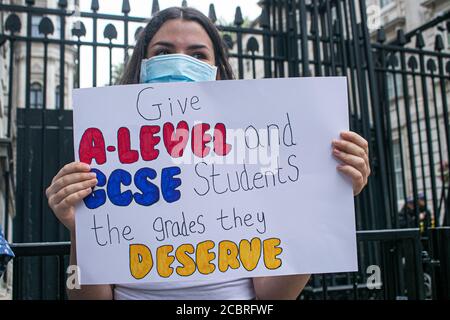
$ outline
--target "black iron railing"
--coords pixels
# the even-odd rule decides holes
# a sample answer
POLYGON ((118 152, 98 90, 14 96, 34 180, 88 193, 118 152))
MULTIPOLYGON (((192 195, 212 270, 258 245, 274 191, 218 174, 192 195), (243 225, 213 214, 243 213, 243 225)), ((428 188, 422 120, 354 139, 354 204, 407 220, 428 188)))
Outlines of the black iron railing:
MULTIPOLYGON (((450 228, 438 228, 429 231, 433 241, 429 253, 430 259, 434 261, 431 269, 426 266, 427 261, 423 259, 423 244, 421 240, 419 229, 364 231, 357 231, 359 268, 358 272, 342 274, 313 275, 308 285, 298 299, 352 299, 356 300, 365 299, 449 299, 450 263, 450 228), (425 276, 428 272, 433 275, 434 283, 427 284, 425 276)), ((70 250, 70 242, 54 243, 13 244, 12 248, 16 256, 14 263, 13 299, 66 299, 66 272, 70 250), (21 268, 27 259, 50 257, 55 258, 58 266, 56 273, 52 274, 51 283, 57 284, 51 288, 52 292, 42 292, 46 287, 25 288, 23 283, 27 274, 20 273, 21 268)), ((36 286, 43 285, 37 282, 36 286)))
POLYGON ((403 230, 357 231, 358 247, 359 272, 348 274, 326 275, 313 275, 309 286, 305 288, 303 295, 305 299, 396 299, 400 298, 411 299, 425 299, 425 288, 423 280, 422 259, 422 248, 420 240, 420 233, 418 229, 406 229, 403 230))
POLYGON ((62 300, 66 298, 66 273, 68 258, 70 251, 70 242, 60 242, 56 243, 39 243, 17 244, 12 244, 11 247, 16 257, 13 263, 13 300, 32 298, 27 294, 40 292, 40 296, 34 296, 33 299, 57 299, 62 300), (33 259, 42 263, 42 258, 51 258, 57 267, 55 273, 48 275, 54 278, 49 283, 50 287, 53 292, 44 292, 49 285, 39 282, 40 289, 32 288, 28 288, 27 292, 21 291, 28 286, 24 285, 25 277, 29 276, 33 278, 33 275, 23 271, 24 262, 30 263, 33 259))

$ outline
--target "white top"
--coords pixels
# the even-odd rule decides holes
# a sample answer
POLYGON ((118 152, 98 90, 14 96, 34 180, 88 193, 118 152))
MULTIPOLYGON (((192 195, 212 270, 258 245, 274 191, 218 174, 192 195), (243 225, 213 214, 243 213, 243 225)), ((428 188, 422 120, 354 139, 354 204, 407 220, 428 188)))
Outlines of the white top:
POLYGON ((251 300, 256 297, 254 289, 252 278, 243 278, 234 280, 222 281, 196 281, 168 282, 137 284, 115 285, 114 290, 114 299, 117 300, 251 300))

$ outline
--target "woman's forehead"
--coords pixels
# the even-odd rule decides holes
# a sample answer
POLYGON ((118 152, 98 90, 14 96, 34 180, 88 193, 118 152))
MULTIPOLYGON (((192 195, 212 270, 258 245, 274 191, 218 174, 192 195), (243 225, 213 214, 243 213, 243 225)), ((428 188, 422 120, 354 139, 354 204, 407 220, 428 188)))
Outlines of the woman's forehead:
POLYGON ((151 47, 159 42, 167 42, 172 43, 175 47, 180 49, 189 47, 193 45, 205 45, 208 49, 213 50, 213 45, 211 40, 207 33, 201 25, 194 21, 190 21, 179 19, 173 19, 164 23, 151 40, 149 47, 151 47))

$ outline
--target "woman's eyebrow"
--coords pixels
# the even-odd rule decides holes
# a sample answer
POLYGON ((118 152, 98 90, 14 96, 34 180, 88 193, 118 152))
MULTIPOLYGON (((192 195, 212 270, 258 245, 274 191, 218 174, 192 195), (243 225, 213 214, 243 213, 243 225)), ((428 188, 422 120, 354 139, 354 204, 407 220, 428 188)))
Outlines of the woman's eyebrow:
MULTIPOLYGON (((209 49, 209 47, 207 45, 199 43, 200 44, 195 44, 189 45, 187 49, 189 50, 204 49, 209 49)), ((168 47, 170 48, 174 48, 176 46, 172 43, 167 41, 159 41, 155 43, 151 46, 158 46, 156 45, 168 47)))
POLYGON ((158 45, 167 47, 172 48, 176 47, 175 46, 173 43, 165 41, 160 41, 155 43, 154 42, 153 46, 157 46, 158 45))
POLYGON ((209 47, 203 44, 194 44, 189 46, 188 45, 188 50, 206 49, 209 49, 209 47))

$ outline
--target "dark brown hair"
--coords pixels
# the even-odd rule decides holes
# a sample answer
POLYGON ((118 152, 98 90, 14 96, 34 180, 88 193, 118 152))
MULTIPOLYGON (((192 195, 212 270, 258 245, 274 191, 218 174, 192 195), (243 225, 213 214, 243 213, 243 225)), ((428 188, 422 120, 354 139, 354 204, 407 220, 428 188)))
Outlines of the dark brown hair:
POLYGON ((218 73, 221 80, 229 80, 234 78, 232 70, 228 61, 228 57, 225 45, 216 27, 207 16, 195 9, 187 7, 171 7, 157 13, 140 33, 134 50, 132 56, 125 69, 119 84, 135 84, 139 83, 140 75, 140 69, 142 60, 146 58, 147 49, 152 39, 165 22, 174 19, 180 19, 188 21, 193 21, 198 23, 202 26, 209 36, 212 42, 214 48, 216 65, 218 68, 218 73))

